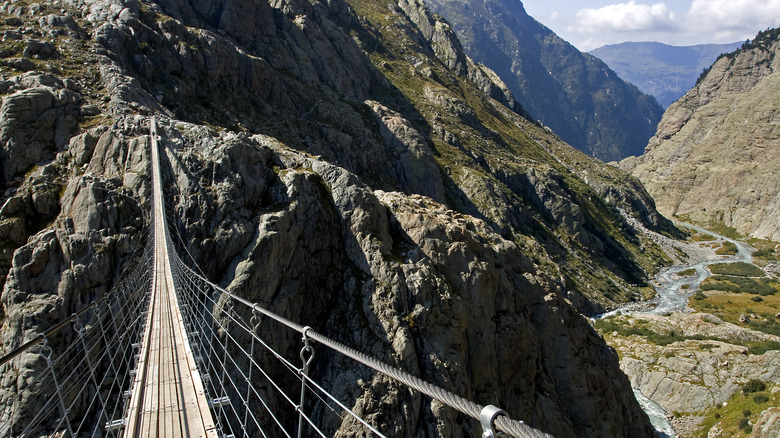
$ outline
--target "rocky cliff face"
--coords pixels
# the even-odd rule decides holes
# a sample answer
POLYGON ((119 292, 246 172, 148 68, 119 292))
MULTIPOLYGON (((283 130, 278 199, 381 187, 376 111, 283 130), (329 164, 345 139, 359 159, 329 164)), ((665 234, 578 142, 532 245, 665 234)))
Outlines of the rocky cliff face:
POLYGON ((526 13, 521 2, 514 0, 494 0, 479 2, 459 0, 430 0, 431 7, 450 22, 461 38, 467 53, 477 61, 496 71, 529 114, 548 126, 565 141, 580 150, 606 162, 640 154, 655 130, 663 111, 653 98, 640 92, 636 87, 623 81, 602 61, 590 55, 582 53, 526 13))
POLYGON ((688 215, 690 219, 701 222, 716 221, 735 228, 741 233, 761 238, 780 239, 780 149, 776 146, 780 142, 776 105, 780 89, 777 54, 780 49, 776 29, 761 34, 746 48, 719 59, 692 90, 669 108, 642 156, 625 160, 620 165, 642 181, 656 201, 660 211, 667 215, 688 215))
POLYGON ((778 418, 778 389, 775 384, 780 377, 780 351, 754 347, 758 345, 777 345, 780 337, 754 329, 742 323, 732 324, 713 314, 689 312, 666 315, 636 314, 609 319, 611 324, 617 322, 617 330, 607 329, 604 336, 621 356, 621 367, 629 377, 633 386, 673 415, 672 423, 679 436, 706 436, 712 438, 732 436, 748 436, 754 438, 776 436, 780 433, 778 418), (765 382, 764 389, 745 389, 751 381, 765 382), (674 342, 659 342, 659 334, 668 334, 678 340, 674 342))
MULTIPOLYGON (((318 330, 476 400, 499 404, 516 417, 559 436, 650 436, 649 423, 634 399, 616 358, 577 310, 592 312, 635 297, 647 274, 663 262, 653 243, 634 231, 625 215, 655 230, 675 231, 655 210, 643 189, 619 172, 577 152, 522 116, 520 107, 494 73, 468 59, 447 23, 433 17, 423 3, 408 1, 384 5, 365 0, 312 2, 60 0, 57 6, 7 2, 0 10, 3 42, 2 165, 7 188, 0 217, 4 273, 2 346, 8 350, 107 291, 143 240, 149 185, 144 115, 158 115, 170 165, 168 202, 177 214, 177 227, 198 265, 216 282, 293 320, 305 320, 318 330), (45 56, 30 48, 51 45, 45 56), (28 130, 33 121, 46 128, 28 130)), ((469 436, 472 432, 457 414, 413 395, 383 378, 335 360, 317 370, 327 387, 396 436, 469 436)), ((354 424, 325 423, 334 434, 358 435, 354 424)), ((4 374, 3 387, 12 392, 24 384, 4 374)), ((22 366, 34 370, 39 361, 30 356, 22 366)), ((291 333, 274 340, 284 347, 291 333)))

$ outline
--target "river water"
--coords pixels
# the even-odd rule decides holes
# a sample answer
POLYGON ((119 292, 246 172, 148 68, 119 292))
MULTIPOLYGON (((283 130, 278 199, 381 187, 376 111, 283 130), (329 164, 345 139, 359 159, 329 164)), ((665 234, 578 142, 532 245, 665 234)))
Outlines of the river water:
MULTIPOLYGON (((597 319, 619 314, 641 313, 662 314, 686 310, 688 299, 699 290, 701 282, 712 274, 707 268, 711 265, 718 263, 752 262, 752 248, 744 243, 731 239, 708 230, 688 224, 680 224, 683 226, 704 234, 708 234, 718 239, 734 243, 738 250, 737 254, 729 256, 721 256, 689 265, 676 265, 663 269, 654 280, 657 297, 652 301, 655 305, 651 310, 638 310, 631 306, 619 309, 596 316, 597 319), (695 274, 680 278, 677 273, 694 268, 695 274)), ((661 407, 643 395, 639 390, 635 389, 634 393, 640 405, 648 415, 657 432, 657 437, 677 437, 668 419, 668 413, 661 407)))
MULTIPOLYGON (((630 306, 614 310, 594 317, 598 319, 619 314, 643 313, 660 314, 686 310, 688 299, 699 290, 701 282, 711 275, 710 271, 707 269, 710 265, 718 263, 752 262, 752 248, 744 243, 726 237, 705 229, 688 224, 680 224, 683 226, 704 234, 708 234, 718 239, 731 242, 736 245, 738 250, 737 254, 728 256, 720 256, 691 265, 676 265, 663 269, 654 279, 655 289, 657 296, 649 302, 655 306, 649 310, 638 310, 634 307, 630 306), (678 277, 678 273, 694 268, 695 274, 684 277, 678 277)), ((709 242, 701 242, 706 245, 709 242)))
POLYGON ((648 415, 652 424, 656 431, 656 438, 664 438, 675 437, 677 436, 668 419, 666 411, 660 406, 645 396, 642 392, 637 389, 634 389, 634 394, 641 407, 648 415))
POLYGON ((718 263, 752 262, 752 248, 743 243, 695 226, 684 224, 684 226, 701 233, 708 234, 722 240, 731 242, 736 245, 738 250, 737 254, 729 256, 721 256, 715 259, 703 261, 693 265, 674 266, 667 268, 660 272, 656 278, 657 306, 648 313, 660 314, 684 310, 687 306, 688 299, 698 290, 701 282, 711 275, 710 271, 707 269, 710 265, 718 263), (692 269, 696 271, 695 275, 679 278, 676 274, 687 269, 692 269), (683 289, 683 285, 688 285, 688 289, 683 289))

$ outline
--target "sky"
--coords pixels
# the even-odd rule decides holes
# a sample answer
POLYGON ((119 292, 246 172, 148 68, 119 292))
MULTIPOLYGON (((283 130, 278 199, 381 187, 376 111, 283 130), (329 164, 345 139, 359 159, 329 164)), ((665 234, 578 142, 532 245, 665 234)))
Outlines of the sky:
POLYGON ((780 27, 780 0, 669 0, 665 2, 657 2, 641 0, 620 1, 598 0, 522 0, 525 10, 533 17, 585 53, 603 45, 631 41, 637 42, 655 41, 678 46, 712 43, 729 43, 751 39, 760 31, 772 27, 780 27))

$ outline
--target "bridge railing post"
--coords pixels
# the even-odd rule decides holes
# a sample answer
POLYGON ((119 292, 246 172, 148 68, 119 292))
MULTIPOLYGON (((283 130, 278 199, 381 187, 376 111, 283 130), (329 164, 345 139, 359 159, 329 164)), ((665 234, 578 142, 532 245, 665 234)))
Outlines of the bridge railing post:
POLYGON ((253 336, 251 336, 249 357, 247 361, 247 369, 246 386, 247 384, 246 392, 246 396, 243 402, 245 407, 244 418, 242 427, 244 428, 244 432, 247 433, 247 427, 250 410, 250 400, 252 384, 252 370, 253 372, 252 362, 255 352, 255 337, 258 336, 258 332, 260 321, 259 315, 256 309, 252 308, 252 316, 250 319, 250 324, 253 336))

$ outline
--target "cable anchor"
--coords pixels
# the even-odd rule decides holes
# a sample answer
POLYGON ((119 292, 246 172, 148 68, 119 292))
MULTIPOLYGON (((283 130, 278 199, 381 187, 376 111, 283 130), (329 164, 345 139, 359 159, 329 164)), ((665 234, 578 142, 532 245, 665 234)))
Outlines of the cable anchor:
POLYGON ((308 376, 309 364, 313 361, 314 357, 314 351, 310 343, 310 339, 307 334, 308 331, 312 329, 310 326, 305 326, 302 331, 302 341, 304 342, 304 346, 300 352, 300 358, 302 359, 303 365, 301 373, 308 376), (306 357, 307 353, 309 354, 308 358, 306 357))

